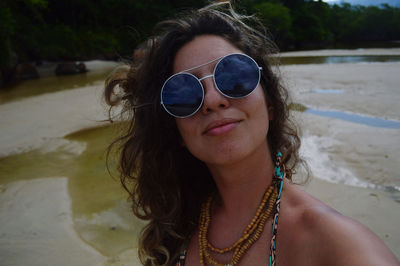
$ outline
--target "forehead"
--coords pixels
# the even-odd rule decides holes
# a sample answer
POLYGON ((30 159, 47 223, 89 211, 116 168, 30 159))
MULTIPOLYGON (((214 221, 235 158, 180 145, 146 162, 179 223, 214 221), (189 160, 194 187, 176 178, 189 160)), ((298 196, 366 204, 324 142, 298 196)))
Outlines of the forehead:
MULTIPOLYGON (((242 51, 237 48, 232 44, 223 38, 215 35, 202 35, 197 37, 179 49, 174 59, 173 72, 176 73, 180 72, 184 70, 198 66, 231 53, 242 53, 242 51)), ((204 66, 206 68, 212 67, 216 62, 212 64, 204 66)))

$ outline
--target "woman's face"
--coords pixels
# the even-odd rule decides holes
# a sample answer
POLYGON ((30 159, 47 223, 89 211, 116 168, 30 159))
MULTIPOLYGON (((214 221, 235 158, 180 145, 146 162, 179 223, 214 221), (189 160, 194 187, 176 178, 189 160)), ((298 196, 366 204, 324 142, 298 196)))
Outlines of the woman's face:
MULTIPOLYGON (((193 155, 208 165, 225 165, 237 162, 257 152, 268 152, 268 148, 266 136, 268 131, 269 119, 268 112, 263 90, 260 83, 252 94, 246 97, 238 99, 231 99, 224 96, 215 88, 213 78, 207 78, 202 81, 205 95, 203 105, 193 116, 186 118, 177 118, 176 122, 184 144, 193 155)), ((185 45, 177 52, 172 70, 176 73, 197 66, 231 53, 244 53, 221 37, 213 35, 201 35, 185 45)), ((212 74, 217 61, 195 69, 189 72, 200 78, 212 74)))

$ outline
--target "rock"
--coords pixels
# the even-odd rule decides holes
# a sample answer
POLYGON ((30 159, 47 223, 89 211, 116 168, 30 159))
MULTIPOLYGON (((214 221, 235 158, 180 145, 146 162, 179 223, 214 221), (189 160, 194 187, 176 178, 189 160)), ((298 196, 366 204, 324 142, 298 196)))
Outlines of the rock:
POLYGON ((82 73, 86 72, 88 71, 85 64, 81 62, 82 63, 78 63, 77 66, 77 67, 81 74, 82 73))
POLYGON ((34 79, 39 78, 39 75, 35 65, 29 62, 24 62, 26 63, 22 63, 18 64, 15 70, 15 80, 19 80, 34 79))
POLYGON ((70 62, 63 62, 58 64, 55 70, 55 74, 58 75, 68 75, 75 74, 84 73, 88 71, 85 64, 81 62, 82 63, 70 62))

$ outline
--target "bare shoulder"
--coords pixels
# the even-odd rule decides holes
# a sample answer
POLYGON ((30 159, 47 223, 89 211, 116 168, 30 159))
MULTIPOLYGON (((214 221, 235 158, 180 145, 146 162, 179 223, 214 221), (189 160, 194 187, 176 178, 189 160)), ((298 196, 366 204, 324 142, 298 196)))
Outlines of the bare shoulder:
POLYGON ((385 245, 379 237, 366 227, 360 223, 343 215, 321 202, 311 196, 293 184, 287 184, 282 200, 280 226, 282 240, 281 244, 294 253, 297 261, 296 265, 400 265, 400 263, 394 255, 385 245), (286 231, 292 232, 289 235, 286 231))

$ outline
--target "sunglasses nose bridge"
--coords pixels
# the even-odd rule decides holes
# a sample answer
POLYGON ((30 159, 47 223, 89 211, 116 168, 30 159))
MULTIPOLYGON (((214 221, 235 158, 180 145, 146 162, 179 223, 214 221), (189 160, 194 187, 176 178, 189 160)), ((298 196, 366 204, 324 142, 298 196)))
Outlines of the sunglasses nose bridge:
MULTIPOLYGON (((203 80, 210 78, 213 78, 214 80, 214 74, 210 74, 203 77, 199 78, 198 79, 201 84, 202 84, 204 91, 205 95, 206 94, 208 89, 206 89, 206 88, 211 85, 206 85, 207 82, 203 82, 203 80)), ((210 81, 213 87, 215 88, 215 83, 213 79, 212 81, 210 81)))
MULTIPOLYGON (((209 74, 211 75, 207 75, 201 78, 198 78, 199 82, 204 84, 202 85, 204 90, 206 90, 206 86, 207 87, 202 81, 208 78, 213 78, 214 80, 212 81, 212 85, 214 88, 215 89, 218 91, 220 90, 216 87, 214 76, 214 74, 209 74)), ((206 91, 203 92, 206 94, 206 91)))
POLYGON ((198 79, 200 81, 205 80, 203 79, 214 77, 214 76, 215 75, 211 74, 209 75, 208 75, 198 79))
MULTIPOLYGON (((207 89, 205 88, 209 86, 210 85, 205 85, 205 83, 201 82, 204 80, 208 78, 212 78, 214 79, 214 75, 215 74, 209 74, 211 75, 207 75, 201 78, 198 78, 199 82, 202 83, 203 88, 205 91, 204 90, 205 95, 207 93, 206 91, 207 89)), ((218 91, 220 91, 216 88, 215 83, 214 81, 216 81, 214 80, 212 81, 211 82, 213 83, 211 83, 215 90, 216 89, 218 91)))

